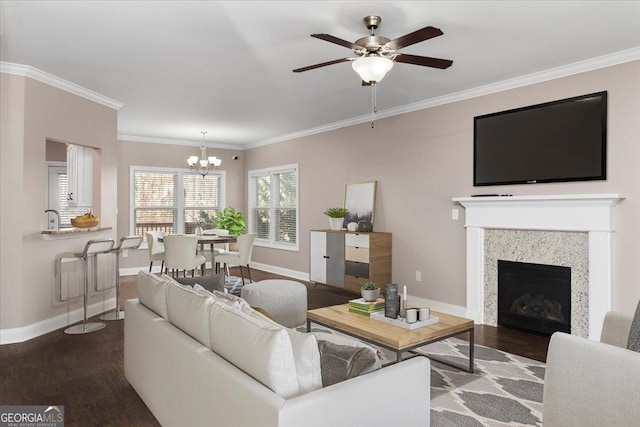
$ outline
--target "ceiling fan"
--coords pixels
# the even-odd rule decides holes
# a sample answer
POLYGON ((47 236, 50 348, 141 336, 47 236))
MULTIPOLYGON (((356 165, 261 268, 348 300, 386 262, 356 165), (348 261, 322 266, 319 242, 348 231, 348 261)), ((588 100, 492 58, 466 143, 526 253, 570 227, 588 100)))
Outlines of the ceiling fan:
POLYGON ((363 22, 372 33, 368 36, 358 39, 353 43, 328 34, 311 34, 312 37, 350 48, 358 57, 348 57, 321 63, 292 70, 297 73, 311 70, 339 63, 352 61, 352 67, 360 76, 364 85, 376 84, 383 79, 386 74, 393 66, 394 62, 404 63, 442 69, 446 69, 452 65, 452 60, 398 53, 400 49, 444 34, 441 30, 432 26, 428 26, 392 40, 383 36, 375 35, 374 31, 381 24, 381 16, 372 15, 363 18, 363 22))

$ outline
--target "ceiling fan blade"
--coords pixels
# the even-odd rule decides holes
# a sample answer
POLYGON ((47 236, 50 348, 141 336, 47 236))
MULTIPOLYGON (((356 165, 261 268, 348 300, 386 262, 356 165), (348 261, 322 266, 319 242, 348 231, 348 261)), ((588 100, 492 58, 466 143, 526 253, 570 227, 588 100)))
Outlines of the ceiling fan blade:
POLYGON ((351 58, 341 58, 343 59, 339 59, 322 63, 296 69, 293 70, 293 72, 297 73, 306 71, 318 68, 335 64, 345 62, 351 61, 353 59, 351 58))
POLYGON ((397 54, 395 57, 395 62, 398 62, 411 64, 430 67, 442 69, 446 69, 452 65, 453 61, 444 59, 428 57, 406 54, 397 54))
POLYGON ((397 38, 385 44, 385 48, 386 47, 392 50, 398 50, 403 48, 417 43, 426 40, 442 35, 443 33, 440 29, 430 26, 428 26, 413 32, 397 38))
POLYGON ((364 48, 363 46, 359 46, 353 43, 339 38, 328 34, 311 34, 311 37, 317 38, 326 41, 348 48, 352 50, 360 50, 364 48))

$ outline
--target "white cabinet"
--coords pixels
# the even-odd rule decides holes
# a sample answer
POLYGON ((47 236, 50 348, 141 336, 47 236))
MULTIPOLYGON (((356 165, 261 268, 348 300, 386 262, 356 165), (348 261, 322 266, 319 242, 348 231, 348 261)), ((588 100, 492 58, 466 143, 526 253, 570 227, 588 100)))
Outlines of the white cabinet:
POLYGON ((359 233, 347 232, 340 230, 331 231, 327 230, 311 230, 310 235, 310 280, 314 282, 342 288, 355 293, 360 293, 361 286, 368 281, 377 282, 382 288, 391 281, 392 251, 392 233, 376 232, 359 233))
POLYGON ((321 231, 311 231, 310 236, 310 280, 322 284, 330 284, 334 286, 344 287, 345 262, 344 264, 345 251, 344 234, 321 231))
POLYGON ((68 191, 67 198, 69 206, 84 207, 91 207, 93 203, 92 193, 93 185, 93 148, 69 144, 67 147, 67 181, 68 191))

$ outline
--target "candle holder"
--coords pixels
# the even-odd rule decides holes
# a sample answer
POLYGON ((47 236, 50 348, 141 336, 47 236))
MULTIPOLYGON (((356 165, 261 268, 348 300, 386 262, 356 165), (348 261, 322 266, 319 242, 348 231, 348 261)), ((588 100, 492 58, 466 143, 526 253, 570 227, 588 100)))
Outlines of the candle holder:
POLYGON ((399 314, 400 302, 398 292, 398 284, 387 284, 385 287, 385 316, 392 319, 396 319, 399 314))
POLYGON ((400 311, 399 316, 401 319, 405 319, 406 317, 407 304, 407 300, 406 299, 402 299, 399 295, 398 297, 400 305, 400 311))

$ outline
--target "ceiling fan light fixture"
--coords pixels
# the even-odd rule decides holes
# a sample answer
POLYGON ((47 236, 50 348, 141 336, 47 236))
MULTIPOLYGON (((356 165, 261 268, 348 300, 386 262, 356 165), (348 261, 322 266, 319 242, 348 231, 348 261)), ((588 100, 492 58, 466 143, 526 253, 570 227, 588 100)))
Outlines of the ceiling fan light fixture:
POLYGON ((373 82, 378 83, 384 78, 388 71, 390 71, 393 66, 393 61, 387 58, 376 55, 367 55, 359 58, 352 63, 352 67, 360 77, 364 81, 369 83, 373 82))

